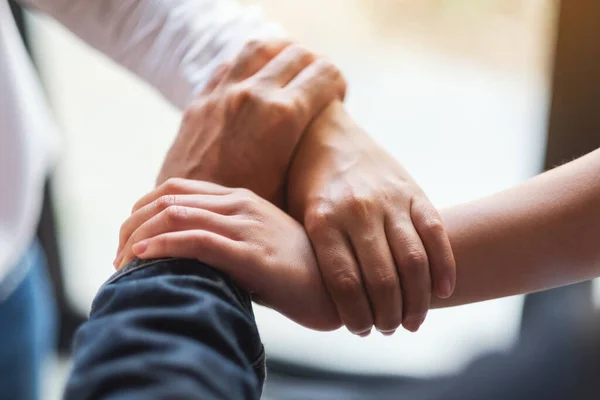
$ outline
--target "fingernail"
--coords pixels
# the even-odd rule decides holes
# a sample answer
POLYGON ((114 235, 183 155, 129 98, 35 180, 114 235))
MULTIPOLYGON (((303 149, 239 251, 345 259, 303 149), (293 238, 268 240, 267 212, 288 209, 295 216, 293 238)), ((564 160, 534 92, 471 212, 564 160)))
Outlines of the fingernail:
POLYGON ((364 338, 365 337, 369 336, 371 332, 371 329, 368 329, 368 330, 361 333, 358 333, 357 335, 364 338))
POLYGON ((377 330, 384 336, 392 336, 396 331, 396 329, 392 329, 394 330, 377 330))
POLYGON ((132 248, 133 253, 137 256, 140 257, 143 255, 146 250, 148 246, 148 242, 147 240, 143 240, 133 245, 132 248))
POLYGON ((443 299, 449 298, 452 294, 452 286, 450 278, 446 277, 442 279, 441 279, 439 283, 438 290, 438 296, 443 299))

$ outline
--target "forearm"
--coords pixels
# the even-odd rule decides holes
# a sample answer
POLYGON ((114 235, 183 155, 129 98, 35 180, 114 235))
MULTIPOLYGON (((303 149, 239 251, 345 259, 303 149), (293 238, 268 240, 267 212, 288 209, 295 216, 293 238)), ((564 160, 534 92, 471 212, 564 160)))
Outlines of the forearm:
POLYGON ((170 260, 135 262, 101 288, 94 302, 89 319, 76 334, 72 371, 66 390, 65 399, 128 398, 156 399, 161 398, 196 399, 259 398, 264 377, 264 355, 248 296, 240 291, 222 274, 196 261, 169 259, 170 260))
POLYGON ((441 214, 448 232, 457 264, 457 281, 455 293, 450 299, 442 300, 432 296, 432 306, 444 307, 548 289, 554 287, 591 279, 600 276, 600 149, 584 157, 534 178, 519 186, 483 199, 443 210, 441 214))
POLYGON ((20 0, 25 4, 51 15, 89 44, 101 51, 157 88, 167 99, 180 108, 184 108, 198 91, 202 89, 220 63, 233 57, 247 41, 252 39, 278 37, 284 35, 280 27, 265 20, 260 14, 229 0, 104 0, 100 1, 78 0, 20 0))

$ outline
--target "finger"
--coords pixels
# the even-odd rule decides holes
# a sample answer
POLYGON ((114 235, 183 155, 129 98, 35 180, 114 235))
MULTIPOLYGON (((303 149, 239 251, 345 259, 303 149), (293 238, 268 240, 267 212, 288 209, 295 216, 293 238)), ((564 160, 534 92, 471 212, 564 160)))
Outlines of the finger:
POLYGON ((232 67, 227 75, 227 80, 231 82, 239 82, 248 78, 256 73, 285 48, 291 44, 289 40, 266 41, 260 41, 254 40, 247 43, 233 62, 232 67))
POLYGON ((123 247, 135 230, 139 228, 142 224, 169 207, 174 206, 178 206, 198 208, 218 213, 222 215, 230 215, 233 211, 231 205, 231 201, 227 201, 227 196, 215 195, 183 194, 185 195, 165 195, 142 207, 130 215, 130 217, 122 224, 119 234, 119 244, 117 254, 119 254, 123 247))
POLYGON ((213 73, 209 81, 201 92, 205 95, 211 92, 223 81, 225 77, 229 72, 232 67, 231 62, 224 62, 217 67, 213 73))
POLYGON ((303 113, 304 119, 302 122, 306 124, 323 110, 326 105, 337 99, 343 100, 345 96, 346 86, 346 82, 338 68, 330 62, 323 59, 318 59, 300 72, 283 90, 283 95, 291 97, 300 108, 305 110, 303 113))
POLYGON ((221 215, 208 211, 196 208, 191 208, 179 206, 170 206, 144 223, 137 229, 133 233, 125 244, 119 257, 119 268, 125 265, 135 257, 132 251, 132 245, 147 238, 170 232, 199 229, 210 231, 228 237, 232 237, 243 222, 239 220, 234 221, 226 216, 221 215))
POLYGON ((382 220, 381 224, 372 227, 358 226, 350 235, 353 248, 358 260, 373 314, 375 327, 381 332, 391 334, 402 324, 402 295, 400 281, 393 257, 389 248, 382 220))
POLYGON ((292 44, 287 47, 271 60, 260 70, 254 76, 256 79, 265 80, 273 83, 283 88, 304 69, 316 59, 315 55, 304 48, 296 44, 292 44))
POLYGON ((137 201, 132 209, 132 213, 133 213, 159 198, 166 195, 189 194, 202 194, 223 195, 232 193, 233 189, 228 188, 214 183, 180 178, 170 178, 156 188, 151 192, 147 194, 137 201))
POLYGON ((340 231, 332 229, 316 229, 309 232, 317 258, 325 285, 335 304, 340 318, 349 331, 355 334, 363 336, 368 335, 373 325, 373 319, 367 295, 364 289, 360 271, 356 263, 350 243, 340 231))
POLYGON ((244 256, 244 248, 242 244, 213 232, 198 229, 184 231, 170 232, 151 237, 135 244, 133 250, 137 257, 144 259, 148 259, 169 257, 195 259, 228 274, 237 282, 237 277, 240 273, 239 269, 244 266, 240 261, 244 256))
POLYGON ((409 219, 399 221, 397 217, 386 221, 386 234, 400 277, 403 300, 403 327, 412 332, 416 332, 425 320, 431 302, 431 283, 427 255, 420 238, 409 219))
POLYGON ((426 198, 419 200, 413 201, 411 208, 411 217, 414 226, 421 238, 427 252, 430 268, 431 279, 433 283, 435 294, 440 298, 444 299, 450 297, 454 291, 456 282, 456 265, 453 253, 449 239, 439 214, 433 205, 426 198))

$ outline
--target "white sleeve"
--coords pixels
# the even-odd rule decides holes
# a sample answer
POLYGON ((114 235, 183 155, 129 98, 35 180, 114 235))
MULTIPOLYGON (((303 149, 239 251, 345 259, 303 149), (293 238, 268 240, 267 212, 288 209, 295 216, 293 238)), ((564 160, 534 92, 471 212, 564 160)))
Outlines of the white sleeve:
POLYGON ((285 36, 281 26, 264 19, 258 8, 242 6, 231 0, 20 0, 24 5, 32 7, 52 16, 85 41, 136 74, 159 90, 167 99, 180 108, 184 108, 205 84, 214 70, 222 61, 232 58, 249 39, 285 36))

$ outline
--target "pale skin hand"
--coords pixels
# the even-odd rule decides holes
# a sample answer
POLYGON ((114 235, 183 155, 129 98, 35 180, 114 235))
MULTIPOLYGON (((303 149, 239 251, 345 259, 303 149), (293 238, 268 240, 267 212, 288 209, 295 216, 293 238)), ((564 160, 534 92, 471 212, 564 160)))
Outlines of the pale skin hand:
POLYGON ((138 202, 136 209, 122 227, 122 231, 129 239, 125 248, 133 247, 134 254, 142 259, 168 256, 197 259, 225 272, 241 287, 253 293, 254 300, 273 308, 289 318, 306 327, 317 330, 333 330, 341 327, 341 322, 322 282, 310 243, 301 225, 275 206, 246 189, 232 189, 206 182, 178 179, 170 179, 138 202))
MULTIPOLYGON (((454 296, 445 300, 432 296, 432 308, 446 307, 537 291, 590 279, 600 276, 600 250, 597 243, 600 231, 600 149, 589 155, 532 179, 514 188, 480 200, 450 208, 441 211, 456 256, 458 279, 454 296)), ((268 276, 278 281, 262 282, 263 275, 252 274, 245 262, 236 264, 228 260, 231 251, 209 243, 209 251, 193 251, 196 239, 166 241, 165 234, 143 239, 145 244, 133 247, 140 258, 149 258, 166 256, 195 258, 208 263, 215 262, 236 281, 250 276, 251 282, 244 281, 244 285, 260 284, 276 288, 281 285, 287 289, 269 298, 270 305, 279 312, 281 303, 291 304, 318 299, 323 302, 320 306, 311 302, 311 307, 318 312, 322 309, 327 311, 321 316, 325 319, 333 316, 331 328, 340 322, 331 310, 325 287, 314 283, 319 275, 310 259, 312 253, 295 247, 309 246, 306 241, 295 237, 290 226, 290 232, 282 246, 295 248, 294 253, 306 258, 291 267, 280 266, 282 273, 268 276), (289 287, 291 280, 286 274, 312 275, 299 280, 294 289, 289 287), (306 265, 303 273, 293 267, 306 265)), ((126 223, 127 231, 134 231, 149 218, 136 211, 126 223)), ((272 232, 263 239, 270 241, 279 237, 270 236, 272 232)), ((259 266, 253 265, 256 271, 262 271, 259 266)), ((261 218, 254 213, 253 219, 261 218)), ((273 214, 278 219, 284 216, 273 214)), ((279 254, 286 253, 280 249, 279 254)))

